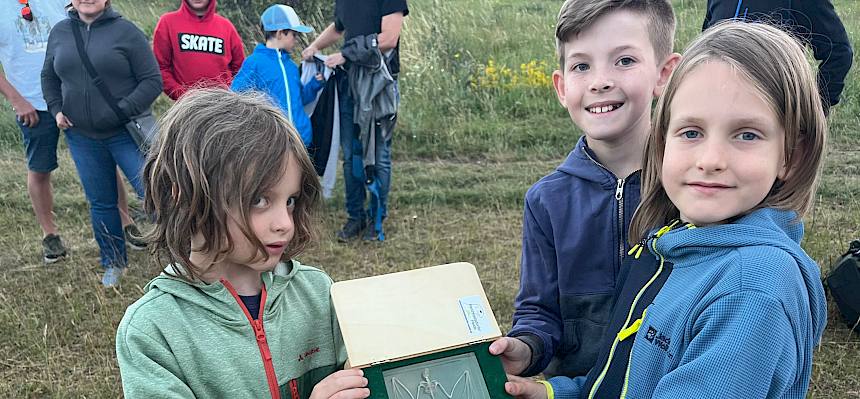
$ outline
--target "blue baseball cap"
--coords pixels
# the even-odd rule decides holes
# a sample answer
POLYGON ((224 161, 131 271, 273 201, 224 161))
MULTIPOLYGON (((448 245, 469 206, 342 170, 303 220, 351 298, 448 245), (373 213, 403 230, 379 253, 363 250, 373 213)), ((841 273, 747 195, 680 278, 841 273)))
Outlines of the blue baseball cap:
POLYGON ((303 25, 293 8, 282 4, 276 4, 266 9, 261 16, 261 23, 265 31, 291 30, 302 33, 308 33, 314 31, 313 28, 303 25))

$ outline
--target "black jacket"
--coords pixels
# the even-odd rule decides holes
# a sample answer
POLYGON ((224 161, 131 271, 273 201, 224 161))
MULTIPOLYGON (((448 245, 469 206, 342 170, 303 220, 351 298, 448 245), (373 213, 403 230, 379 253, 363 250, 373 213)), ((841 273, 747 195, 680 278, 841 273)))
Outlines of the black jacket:
POLYGON ((118 99, 118 106, 129 116, 138 115, 149 109, 162 90, 162 80, 157 62, 145 35, 132 23, 122 18, 120 14, 107 7, 104 13, 88 27, 73 9, 69 14, 69 18, 56 24, 49 36, 45 62, 41 74, 43 94, 52 115, 62 112, 72 123, 75 129, 92 138, 107 138, 121 131, 125 122, 117 116, 100 93, 89 76, 77 51, 72 28, 81 30, 85 49, 94 67, 113 95, 118 99))
POLYGON ((704 30, 722 20, 734 18, 756 21, 771 22, 788 27, 793 34, 811 47, 815 57, 820 63, 818 80, 820 92, 826 111, 828 106, 837 104, 844 85, 844 80, 852 64, 853 52, 844 26, 834 9, 830 0, 708 0, 706 14, 703 26, 704 30))

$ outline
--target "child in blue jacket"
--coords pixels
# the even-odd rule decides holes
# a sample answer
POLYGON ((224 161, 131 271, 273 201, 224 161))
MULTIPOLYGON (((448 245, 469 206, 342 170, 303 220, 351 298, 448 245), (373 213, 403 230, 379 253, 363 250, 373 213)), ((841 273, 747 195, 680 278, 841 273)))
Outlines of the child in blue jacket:
POLYGON ((643 148, 649 133, 652 100, 660 93, 679 57, 673 50, 675 19, 670 0, 566 0, 559 13, 556 29, 556 40, 560 66, 553 74, 553 83, 559 100, 583 135, 565 160, 556 170, 533 185, 526 194, 523 220, 520 288, 514 305, 513 326, 508 335, 491 344, 490 353, 500 356, 507 373, 515 375, 584 376, 594 364, 613 304, 616 280, 627 250, 626 231, 640 198, 640 171, 643 148))
POLYGON ((538 399, 547 398, 804 398, 809 387, 813 353, 826 324, 827 308, 818 265, 800 247, 804 227, 800 219, 812 208, 823 154, 827 126, 814 75, 800 44, 782 30, 764 24, 729 22, 709 29, 689 46, 658 103, 652 131, 646 146, 642 180, 642 201, 631 223, 630 242, 639 242, 629 252, 640 261, 628 266, 596 365, 586 377, 556 377, 540 383, 513 376, 506 389, 519 398, 538 399))
POLYGON ((298 34, 312 32, 313 28, 303 25, 294 10, 288 6, 277 4, 266 9, 261 16, 261 30, 264 32, 266 43, 257 45, 253 52, 245 61, 232 82, 231 89, 235 91, 255 90, 268 94, 276 104, 280 107, 299 133, 306 147, 310 145, 312 138, 312 131, 309 117, 304 111, 304 105, 312 102, 323 85, 323 76, 319 74, 306 85, 302 86, 298 68, 289 55, 296 45, 298 34))

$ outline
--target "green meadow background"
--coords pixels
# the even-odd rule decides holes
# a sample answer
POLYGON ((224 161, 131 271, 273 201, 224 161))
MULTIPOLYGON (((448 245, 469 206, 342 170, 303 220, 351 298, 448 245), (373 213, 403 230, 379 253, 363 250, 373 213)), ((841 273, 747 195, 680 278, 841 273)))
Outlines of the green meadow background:
MULTIPOLYGON (((320 224, 324 239, 300 257, 304 263, 321 266, 337 281, 457 261, 475 263, 502 329, 510 328, 513 298, 517 290, 523 196, 528 187, 559 164, 580 136, 555 98, 548 79, 555 65, 553 32, 555 16, 562 2, 542 0, 410 0, 402 35, 402 110, 394 138, 394 168, 390 213, 385 244, 357 242, 342 245, 334 240, 334 233, 344 221, 342 188, 339 181, 335 195, 324 207, 320 224)), ((123 394, 114 352, 114 331, 126 307, 142 295, 145 284, 160 271, 145 252, 131 252, 131 265, 119 289, 104 290, 99 281, 98 251, 90 229, 87 205, 63 139, 59 153, 61 166, 54 174, 55 212, 63 238, 72 251, 70 260, 46 267, 41 264, 40 231, 32 214, 26 188, 26 171, 20 135, 7 102, 0 103, 0 397, 117 397, 123 394)), ((860 132, 860 80, 856 66, 849 75, 842 102, 833 110, 826 166, 814 213, 807 219, 804 247, 826 272, 852 239, 860 237, 860 132)), ((851 333, 839 318, 831 301, 830 321, 821 344, 816 350, 809 398, 860 398, 860 336, 851 333)), ((115 7, 150 35, 160 13, 177 7, 178 1, 113 0, 115 7)), ((680 51, 700 30, 705 0, 674 0, 679 23, 675 47, 680 51)), ((222 0, 222 10, 245 32, 251 32, 264 3, 260 1, 222 0)), ((860 46, 860 4, 855 0, 833 0, 858 50, 860 46)), ((330 11, 323 11, 299 1, 300 15, 320 31, 330 11)), ((170 103, 162 95, 155 110, 162 113, 170 103)))

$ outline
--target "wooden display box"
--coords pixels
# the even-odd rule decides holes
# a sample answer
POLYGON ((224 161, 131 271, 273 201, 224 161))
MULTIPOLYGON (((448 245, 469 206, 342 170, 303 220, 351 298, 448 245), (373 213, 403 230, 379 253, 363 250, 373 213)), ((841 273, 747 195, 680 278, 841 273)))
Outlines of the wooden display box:
POLYGON ((504 391, 505 375, 500 359, 489 354, 488 347, 501 333, 474 266, 468 263, 449 264, 335 283, 331 289, 332 300, 344 340, 348 357, 347 367, 362 367, 369 384, 372 399, 487 399, 510 398, 504 391))

